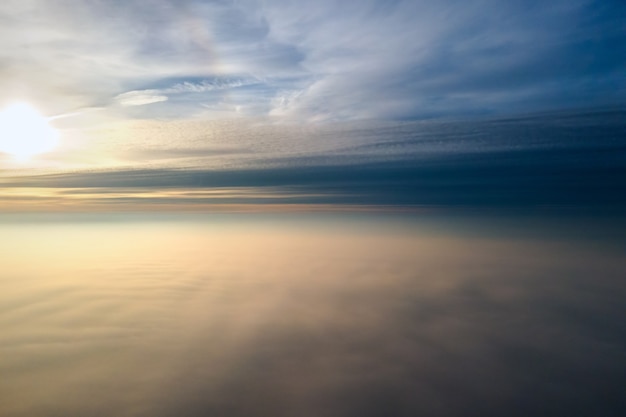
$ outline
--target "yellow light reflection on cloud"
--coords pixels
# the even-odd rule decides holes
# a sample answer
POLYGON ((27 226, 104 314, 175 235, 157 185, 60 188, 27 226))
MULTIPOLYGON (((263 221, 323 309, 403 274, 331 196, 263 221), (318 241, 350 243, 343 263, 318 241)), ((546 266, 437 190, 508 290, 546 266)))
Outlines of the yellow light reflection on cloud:
POLYGON ((319 195, 313 194, 287 192, 271 188, 263 189, 243 187, 237 188, 201 189, 186 188, 154 189, 128 188, 108 188, 104 187, 88 188, 20 187, 0 188, 1 212, 86 212, 115 211, 119 212, 132 211, 179 211, 183 212, 208 211, 253 211, 325 211, 348 210, 356 211, 369 210, 368 206, 336 206, 329 204, 307 204, 306 200, 319 195))
POLYGON ((335 415, 366 415, 380 396, 370 399, 372 391, 396 400, 398 391, 410 415, 429 415, 434 406, 449 405, 441 415, 462 416, 467 407, 450 401, 450 386, 472 386, 464 398, 494 401, 526 387, 526 381, 561 380, 584 356, 586 365, 604 371, 591 377, 601 382, 622 370, 616 367, 624 355, 607 330, 623 316, 623 252, 574 242, 430 233, 410 223, 394 230, 383 217, 380 223, 318 222, 253 221, 254 216, 218 216, 200 221, 159 221, 79 222, 68 221, 4 223, 0 243, 0 285, 0 394, 3 416, 66 415, 112 415, 124 417, 158 417, 176 415, 201 415, 264 416, 323 415, 327 409, 342 411, 346 402, 352 412, 335 415), (532 356, 531 363, 511 354, 511 345, 532 356), (527 364, 555 363, 555 370, 527 364))

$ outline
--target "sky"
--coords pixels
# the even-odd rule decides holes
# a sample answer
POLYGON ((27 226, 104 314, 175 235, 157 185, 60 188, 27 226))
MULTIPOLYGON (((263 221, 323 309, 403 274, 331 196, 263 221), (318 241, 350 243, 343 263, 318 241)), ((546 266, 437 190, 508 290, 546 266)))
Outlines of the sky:
POLYGON ((186 416, 521 416, 548 415, 620 417, 626 415, 623 307, 626 291, 626 8, 625 0, 317 0, 0 0, 0 403, 0 415, 10 417, 96 415, 131 417, 186 416))
POLYGON ((623 23, 625 7, 622 1, 506 1, 408 1, 316 2, 309 4, 291 1, 77 1, 7 1, 2 5, 2 97, 26 96, 53 114, 99 108, 126 117, 258 116, 277 116, 300 120, 409 119, 440 115, 503 112, 624 103, 625 30, 623 23))
POLYGON ((58 148, 24 162, 0 152, 0 184, 6 210, 23 210, 34 199, 54 207, 112 208, 137 203, 139 188, 156 206, 254 203, 272 204, 441 205, 511 204, 542 205, 576 204, 608 206, 623 202, 624 182, 615 179, 624 172, 624 106, 626 102, 626 5, 621 1, 363 1, 356 2, 232 1, 64 1, 4 1, 0 7, 0 107, 23 101, 37 108, 60 134, 58 148), (217 189, 230 190, 230 200, 208 195, 217 189))

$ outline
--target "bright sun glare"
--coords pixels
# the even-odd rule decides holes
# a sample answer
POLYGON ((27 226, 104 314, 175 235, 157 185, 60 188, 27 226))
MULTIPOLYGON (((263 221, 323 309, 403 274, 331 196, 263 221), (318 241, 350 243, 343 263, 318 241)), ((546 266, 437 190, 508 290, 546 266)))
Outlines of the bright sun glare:
POLYGON ((29 104, 25 103, 16 103, 5 108, 0 111, 0 152, 11 154, 16 160, 28 160, 34 155, 47 152, 53 149, 58 143, 58 132, 48 124, 48 120, 29 104))

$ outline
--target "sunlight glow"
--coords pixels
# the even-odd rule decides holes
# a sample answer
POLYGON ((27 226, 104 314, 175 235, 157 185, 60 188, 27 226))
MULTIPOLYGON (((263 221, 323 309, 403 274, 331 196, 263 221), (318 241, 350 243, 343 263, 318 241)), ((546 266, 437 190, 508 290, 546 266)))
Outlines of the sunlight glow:
POLYGON ((27 103, 16 103, 3 109, 0 113, 0 152, 11 154, 16 159, 21 161, 30 159, 34 155, 47 152, 51 150, 58 144, 59 132, 49 125, 47 119, 40 114, 37 110, 27 103))

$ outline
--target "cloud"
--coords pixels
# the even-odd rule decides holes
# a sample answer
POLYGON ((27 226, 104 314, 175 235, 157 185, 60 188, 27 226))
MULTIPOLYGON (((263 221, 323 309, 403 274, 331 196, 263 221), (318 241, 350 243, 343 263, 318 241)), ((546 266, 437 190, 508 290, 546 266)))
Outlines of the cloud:
MULTIPOLYGON (((611 14, 618 5, 614 2, 604 7, 592 2, 559 2, 546 6, 532 6, 517 2, 504 5, 498 2, 463 3, 459 2, 399 2, 383 5, 379 2, 363 2, 333 10, 323 1, 298 12, 294 3, 285 2, 266 7, 272 36, 285 42, 293 42, 301 50, 307 51, 303 66, 318 75, 306 89, 288 95, 298 97, 285 106, 285 100, 279 99, 280 113, 329 119, 342 119, 357 116, 367 118, 397 118, 482 112, 500 112, 507 109, 544 108, 580 105, 592 98, 602 101, 593 88, 604 90, 607 84, 624 84, 619 69, 625 62, 607 51, 615 47, 623 48, 614 42, 624 37, 624 32, 611 14), (595 14, 593 19, 584 16, 591 11, 595 14)), ((623 100, 623 89, 606 95, 623 100)))
POLYGON ((162 89, 163 93, 203 93, 218 90, 228 89, 257 84, 259 81, 255 79, 241 79, 243 78, 235 79, 221 79, 215 78, 211 80, 204 80, 197 82, 184 81, 176 84, 168 88, 162 89))
POLYGON ((132 91, 118 95, 114 98, 120 105, 125 106, 140 106, 160 102, 167 101, 168 97, 160 94, 158 90, 145 90, 141 91, 132 91))
MULTIPOLYGON (((248 78, 219 78, 215 77, 212 79, 206 79, 195 81, 180 81, 168 87, 164 87, 159 89, 151 89, 131 91, 117 95, 114 100, 123 106, 140 106, 160 102, 167 101, 171 98, 179 98, 183 96, 198 94, 206 94, 214 91, 231 89, 241 87, 254 85, 259 83, 258 79, 248 78)), ((158 84, 162 84, 167 80, 161 80, 158 84)), ((203 102, 201 106, 207 106, 203 102)))
MULTIPOLYGON (((145 417, 226 415, 231 416, 401 416, 432 415, 446 417, 512 415, 620 416, 624 412, 623 303, 625 292, 623 251, 620 246, 592 240, 564 241, 541 226, 542 236, 528 236, 528 230, 509 231, 475 228, 477 218, 416 221, 396 216, 285 216, 203 215, 184 217, 139 214, 120 216, 66 216, 1 218, 3 234, 0 253, 3 269, 0 305, 3 412, 8 415, 37 416, 49 414, 52 408, 61 415, 105 415, 145 417)), ((584 230, 591 224, 581 221, 575 228, 584 230)))
MULTIPOLYGON (((2 6, 0 87, 6 100, 16 95, 37 102, 51 114, 66 113, 78 108, 105 106, 117 102, 114 98, 127 93, 152 95, 144 90, 173 89, 157 95, 202 93, 236 89, 247 94, 231 96, 224 105, 203 102, 204 97, 186 98, 186 105, 171 99, 162 105, 172 117, 186 118, 207 104, 219 114, 236 109, 248 116, 270 115, 297 120, 398 119, 483 113, 499 113, 624 102, 625 96, 623 72, 626 38, 620 17, 625 11, 621 1, 556 1, 544 4, 516 1, 505 3, 489 0, 469 3, 452 0, 437 2, 405 0, 390 1, 374 0, 339 5, 325 0, 305 5, 289 0, 221 2, 152 0, 147 2, 50 2, 34 0, 27 3, 5 2, 2 6), (178 77, 180 84, 161 85, 178 77)), ((150 97, 137 97, 128 103, 152 103, 150 97)))
MULTIPOLYGON (((552 113, 479 121, 334 124, 305 129, 299 126, 255 126, 233 121, 229 131, 224 125, 199 123, 186 131, 179 121, 169 125, 139 125, 134 130, 124 126, 123 131, 143 145, 116 151, 128 161, 133 160, 133 169, 123 166, 68 172, 19 176, 19 171, 0 181, 4 187, 75 188, 93 188, 93 195, 110 188, 149 189, 153 194, 150 201, 142 196, 120 195, 119 203, 128 207, 144 203, 201 204, 224 203, 242 204, 279 203, 354 205, 506 208, 525 210, 532 207, 557 207, 588 210, 620 210, 626 205, 626 170, 623 163, 624 110, 606 110, 599 112, 552 113), (193 190, 231 189, 236 190, 259 190, 258 194, 248 192, 218 201, 207 193, 206 198, 189 199, 178 194, 164 192, 170 189, 193 190), (188 141, 181 150, 171 145, 170 138, 174 135, 195 139, 192 151, 188 141)), ((111 133, 106 131, 102 139, 110 142, 111 133)), ((105 201, 115 203, 108 194, 105 201)))

